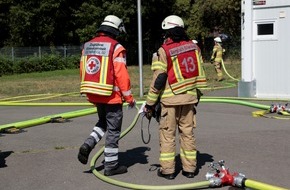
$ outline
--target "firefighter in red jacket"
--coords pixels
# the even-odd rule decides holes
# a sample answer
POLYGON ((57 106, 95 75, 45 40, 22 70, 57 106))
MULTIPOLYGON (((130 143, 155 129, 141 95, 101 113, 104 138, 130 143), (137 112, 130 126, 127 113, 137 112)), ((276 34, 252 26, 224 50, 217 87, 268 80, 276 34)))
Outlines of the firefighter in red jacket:
POLYGON ((154 71, 152 80, 146 101, 144 112, 149 113, 153 111, 155 106, 159 99, 161 103, 161 114, 159 130, 160 151, 160 155, 159 159, 161 167, 157 172, 157 176, 169 179, 175 179, 175 156, 176 146, 175 139, 177 129, 179 133, 180 149, 180 156, 182 164, 182 174, 189 178, 193 178, 196 167, 196 150, 194 133, 193 132, 195 116, 195 106, 198 104, 200 92, 197 88, 206 86, 206 79, 204 71, 201 65, 202 61, 200 50, 195 43, 190 40, 185 32, 183 20, 178 16, 172 15, 165 18, 162 24, 162 29, 165 30, 165 40, 163 44, 153 56, 151 69, 154 71))
POLYGON ((124 100, 128 103, 130 107, 135 107, 135 101, 132 95, 131 90, 130 80, 126 65, 126 49, 115 39, 121 32, 125 32, 125 28, 121 19, 113 15, 107 15, 97 31, 97 35, 91 40, 85 43, 84 46, 80 63, 80 69, 81 85, 80 90, 82 94, 86 94, 88 101, 92 103, 96 106, 99 119, 89 136, 80 147, 78 155, 78 160, 83 164, 87 164, 89 155, 92 150, 95 146, 102 138, 106 134, 104 154, 105 159, 104 166, 104 175, 108 176, 125 173, 127 172, 127 167, 119 164, 118 159, 118 143, 120 135, 123 116, 122 104, 124 100))

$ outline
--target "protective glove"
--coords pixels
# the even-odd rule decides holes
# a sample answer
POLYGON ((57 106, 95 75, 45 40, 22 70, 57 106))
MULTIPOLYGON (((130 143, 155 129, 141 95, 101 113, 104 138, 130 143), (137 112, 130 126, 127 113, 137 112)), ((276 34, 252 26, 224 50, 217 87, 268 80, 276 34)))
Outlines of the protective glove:
POLYGON ((154 110, 154 106, 153 106, 146 104, 144 108, 144 112, 147 119, 150 120, 152 118, 154 110))
POLYGON ((214 59, 211 59, 210 62, 212 65, 214 63, 214 59))
POLYGON ((129 104, 128 102, 128 108, 131 109, 135 107, 136 106, 136 102, 134 98, 129 104))

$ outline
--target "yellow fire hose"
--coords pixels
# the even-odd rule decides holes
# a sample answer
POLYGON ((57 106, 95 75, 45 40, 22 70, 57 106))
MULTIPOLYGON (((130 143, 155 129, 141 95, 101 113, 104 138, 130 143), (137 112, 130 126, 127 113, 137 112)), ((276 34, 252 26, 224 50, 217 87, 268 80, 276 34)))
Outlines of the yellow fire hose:
MULTIPOLYGON (((104 181, 111 184, 123 187, 134 189, 154 189, 158 190, 165 189, 199 189, 209 187, 217 187, 210 181, 204 181, 187 184, 170 185, 160 186, 145 185, 128 183, 116 180, 105 176, 99 173, 95 168, 95 164, 98 158, 100 157, 104 150, 104 146, 95 154, 90 163, 91 170, 95 176, 104 181)), ((0 125, 0 132, 5 129, 13 126, 17 128, 22 128, 29 127, 46 123, 52 120, 51 119, 59 117, 64 118, 69 118, 78 117, 90 114, 96 113, 96 109, 94 108, 85 109, 71 112, 47 116, 36 119, 8 124, 4 125, 0 125)), ((210 98, 201 99, 201 102, 220 103, 227 103, 236 104, 263 109, 269 109, 269 106, 248 102, 240 100, 230 99, 221 98, 221 99, 216 98, 212 99, 210 98)), ((275 186, 260 182, 249 179, 246 179, 243 186, 255 189, 268 190, 287 190, 284 188, 275 186)), ((121 138, 127 134, 135 125, 138 119, 140 114, 139 113, 135 116, 134 120, 128 128, 121 134, 121 138)), ((13 105, 25 105, 25 104, 18 102, 14 102, 13 105)), ((143 104, 144 101, 140 102, 137 102, 137 104, 143 104)), ((125 107, 128 104, 124 104, 125 107)))
POLYGON ((222 67, 223 69, 228 76, 232 79, 236 81, 238 81, 240 80, 233 77, 227 72, 223 59, 222 58, 222 63, 221 61, 222 67))
POLYGON ((246 179, 244 183, 245 187, 252 188, 250 189, 263 190, 287 190, 286 188, 278 187, 279 186, 274 186, 267 184, 259 182, 254 180, 248 179, 246 179))
MULTIPOLYGON (((102 154, 104 150, 103 146, 93 157, 90 163, 91 170, 95 176, 102 180, 106 182, 117 186, 124 187, 132 189, 144 189, 148 190, 152 189, 157 190, 162 190, 181 189, 198 189, 205 188, 210 186, 210 182, 208 181, 197 182, 188 184, 171 185, 159 186, 136 184, 128 183, 116 180, 105 176, 98 172, 95 168, 95 164, 97 160, 102 154)), ((129 127, 123 132, 121 134, 120 139, 124 137, 127 133, 131 131, 135 125, 140 115, 141 114, 137 113, 133 121, 129 127)), ((139 109, 136 106, 137 110, 139 109)))

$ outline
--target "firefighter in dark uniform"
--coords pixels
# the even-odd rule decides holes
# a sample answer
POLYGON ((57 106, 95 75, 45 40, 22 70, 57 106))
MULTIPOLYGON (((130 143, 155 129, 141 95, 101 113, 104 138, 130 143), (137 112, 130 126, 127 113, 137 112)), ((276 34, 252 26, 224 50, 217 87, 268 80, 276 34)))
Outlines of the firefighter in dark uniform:
POLYGON ((86 43, 85 43, 80 63, 81 91, 82 94, 86 94, 88 101, 92 103, 96 106, 99 119, 89 136, 80 147, 78 155, 78 160, 83 164, 87 164, 89 155, 92 150, 95 146, 102 138, 106 134, 104 154, 104 176, 110 176, 127 172, 127 167, 119 164, 118 159, 118 143, 120 135, 123 116, 122 104, 124 99, 131 107, 135 107, 135 101, 131 92, 130 80, 126 65, 126 49, 115 39, 120 33, 125 31, 122 20, 114 15, 107 15, 97 31, 96 37, 86 43))
POLYGON ((178 130, 180 145, 180 156, 182 164, 182 174, 189 178, 193 178, 197 163, 196 156, 197 151, 195 144, 195 139, 193 131, 195 118, 195 107, 199 100, 200 91, 197 88, 206 86, 206 79, 204 71, 202 67, 202 58, 200 50, 197 46, 187 35, 184 28, 184 21, 178 16, 172 15, 165 18, 162 24, 162 29, 165 30, 165 40, 163 44, 153 56, 152 63, 153 77, 146 101, 144 112, 149 113, 153 111, 155 106, 159 99, 161 103, 161 114, 159 130, 160 146, 160 155, 159 159, 161 167, 156 174, 167 179, 175 179, 175 168, 176 144, 175 139, 176 133, 178 130))

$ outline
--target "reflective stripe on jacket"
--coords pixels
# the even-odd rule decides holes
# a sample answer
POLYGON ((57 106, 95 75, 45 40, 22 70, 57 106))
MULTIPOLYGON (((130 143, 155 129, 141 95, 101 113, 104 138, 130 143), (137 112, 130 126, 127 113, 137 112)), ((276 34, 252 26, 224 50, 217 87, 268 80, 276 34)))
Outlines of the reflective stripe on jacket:
MULTIPOLYGON (((101 103, 116 104, 123 103, 123 99, 124 100, 128 103, 132 102, 133 101, 133 97, 131 91, 131 84, 126 64, 126 51, 124 47, 120 44, 117 41, 116 44, 113 49, 111 54, 107 60, 112 60, 112 73, 111 75, 106 77, 112 77, 113 79, 112 87, 112 91, 111 95, 104 95, 96 94, 88 92, 86 93, 88 100, 92 103, 101 103)), ((81 58, 80 65, 80 69, 81 81, 82 79, 82 73, 84 73, 83 68, 84 63, 86 63, 81 58)), ((100 40, 97 38, 103 37, 110 38, 110 40, 114 40, 107 36, 102 35, 95 38, 93 39, 98 40, 100 40)), ((84 51, 83 49, 83 53, 84 55, 84 51)), ((107 62, 109 65, 109 61, 107 62)))
POLYGON ((81 82, 80 93, 88 93, 106 96, 110 96, 113 91, 113 79, 114 81, 113 75, 114 71, 113 70, 113 52, 117 43, 119 43, 113 39, 106 36, 99 36, 86 43, 85 43, 82 56, 81 67, 82 71, 81 76, 81 82))
POLYGON ((174 43, 170 41, 162 45, 162 48, 165 50, 167 58, 167 67, 168 81, 174 94, 179 94, 194 89, 198 87, 204 87, 206 83, 206 79, 204 75, 203 70, 201 66, 201 61, 199 58, 198 50, 198 46, 191 41, 183 41, 178 43, 174 43))
MULTIPOLYGON (((178 94, 178 95, 173 93, 169 84, 168 79, 166 82, 165 87, 160 90, 158 90, 154 87, 158 76, 165 73, 167 74, 167 57, 164 49, 162 47, 158 49, 158 53, 152 58, 152 64, 151 69, 153 72, 153 77, 148 94, 146 99, 146 103, 149 105, 154 105, 160 96, 160 100, 163 104, 168 105, 181 105, 197 103, 198 102, 196 94, 196 89, 189 90, 183 93, 178 94)), ((198 56, 199 61, 202 65, 202 58, 201 53, 198 48, 196 53, 198 56)), ((199 71, 201 74, 205 79, 205 73, 203 69, 203 67, 201 67, 199 71)))

